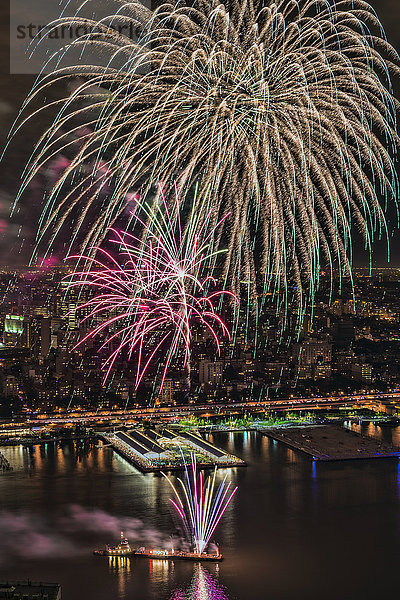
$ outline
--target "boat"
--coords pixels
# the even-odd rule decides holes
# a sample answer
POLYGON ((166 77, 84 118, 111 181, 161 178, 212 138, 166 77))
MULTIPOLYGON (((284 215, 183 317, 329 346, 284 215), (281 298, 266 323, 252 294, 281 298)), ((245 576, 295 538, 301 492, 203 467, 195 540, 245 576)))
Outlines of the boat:
POLYGON ((221 561, 223 558, 218 549, 215 553, 207 553, 205 552, 201 553, 187 551, 171 550, 145 549, 145 547, 141 547, 135 551, 134 555, 138 557, 142 557, 154 560, 184 560, 201 562, 206 561, 221 561))
POLYGON ((135 552, 135 550, 131 548, 128 539, 124 536, 124 532, 121 532, 121 536, 119 544, 115 546, 106 545, 105 549, 95 550, 93 552, 94 555, 107 556, 132 556, 135 552))
POLYGON ((213 562, 222 560, 222 555, 216 546, 216 553, 206 553, 208 552, 199 553, 192 551, 187 551, 147 548, 143 546, 136 549, 131 547, 128 538, 125 537, 124 532, 121 532, 120 544, 113 546, 108 545, 103 549, 94 550, 92 554, 99 556, 120 557, 127 556, 131 556, 141 557, 153 560, 185 560, 198 562, 208 561, 213 562))

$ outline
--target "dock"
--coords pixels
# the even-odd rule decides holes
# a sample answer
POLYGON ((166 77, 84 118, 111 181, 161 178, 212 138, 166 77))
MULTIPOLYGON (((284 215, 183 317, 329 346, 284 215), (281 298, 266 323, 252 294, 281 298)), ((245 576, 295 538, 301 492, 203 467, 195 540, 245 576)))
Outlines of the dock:
POLYGON ((316 460, 323 461, 337 461, 367 459, 400 458, 400 448, 374 438, 365 436, 340 426, 332 425, 307 426, 284 428, 269 428, 264 430, 263 434, 295 450, 301 451, 316 460))
POLYGON ((190 463, 190 455, 195 454, 198 468, 202 469, 209 468, 230 468, 247 465, 242 459, 228 453, 205 440, 197 433, 183 431, 179 432, 166 429, 161 431, 133 429, 129 431, 117 431, 113 433, 101 433, 97 434, 105 444, 110 446, 123 458, 143 472, 177 471, 184 469, 184 460, 190 463))

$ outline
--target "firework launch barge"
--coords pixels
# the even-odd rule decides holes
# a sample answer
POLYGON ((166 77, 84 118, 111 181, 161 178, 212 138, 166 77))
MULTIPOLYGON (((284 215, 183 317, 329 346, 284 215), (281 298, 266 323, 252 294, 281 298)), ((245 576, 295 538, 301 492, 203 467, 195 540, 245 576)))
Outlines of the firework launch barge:
POLYGON ((217 553, 201 553, 170 550, 149 549, 144 547, 141 547, 136 549, 131 547, 127 538, 126 538, 121 535, 121 542, 115 546, 107 546, 103 549, 98 550, 94 550, 93 554, 97 556, 119 557, 123 557, 127 556, 132 557, 141 557, 153 560, 184 560, 200 562, 206 561, 211 562, 221 561, 224 558, 217 548, 217 553))

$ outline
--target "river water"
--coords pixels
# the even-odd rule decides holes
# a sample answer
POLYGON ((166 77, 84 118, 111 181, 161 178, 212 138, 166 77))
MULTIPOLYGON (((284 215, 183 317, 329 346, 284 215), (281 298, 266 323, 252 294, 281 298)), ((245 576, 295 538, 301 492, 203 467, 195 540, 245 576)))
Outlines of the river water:
MULTIPOLYGON (((215 536, 224 554, 223 563, 198 565, 183 562, 149 561, 142 559, 111 559, 93 556, 92 549, 118 540, 120 530, 124 530, 133 544, 143 542, 161 546, 179 532, 169 504, 170 488, 162 476, 140 473, 108 448, 69 443, 36 446, 31 450, 15 447, 1 449, 14 467, 13 472, 0 475, 0 579, 26 579, 61 582, 64 600, 298 600, 390 598, 398 586, 398 568, 400 557, 400 464, 394 460, 354 461, 328 464, 315 463, 305 456, 255 433, 219 433, 212 438, 216 444, 245 459, 249 467, 230 471, 230 477, 240 487, 215 536)), ((400 442, 400 430, 363 425, 366 433, 400 442)))

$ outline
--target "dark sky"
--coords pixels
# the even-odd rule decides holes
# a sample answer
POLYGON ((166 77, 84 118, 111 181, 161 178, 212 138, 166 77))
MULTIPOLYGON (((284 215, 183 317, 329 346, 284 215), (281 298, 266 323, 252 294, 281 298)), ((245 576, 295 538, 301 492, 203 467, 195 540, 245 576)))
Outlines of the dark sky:
MULTIPOLYGON (((41 126, 40 122, 25 129, 22 134, 17 137, 10 150, 5 161, 0 164, 0 265, 20 263, 24 256, 28 255, 27 250, 33 245, 34 225, 34 217, 40 208, 40 193, 33 193, 21 208, 22 212, 15 223, 8 223, 8 210, 17 190, 21 171, 28 157, 41 126), (30 228, 25 227, 20 232, 19 223, 30 223, 30 228)), ((9 75, 9 23, 8 2, 2 0, 0 7, 0 146, 3 147, 9 127, 13 121, 22 102, 32 85, 33 76, 9 75)), ((370 2, 377 12, 384 26, 390 42, 400 53, 400 0, 371 0, 370 2)), ((400 265, 400 238, 397 232, 392 240, 393 264, 400 265)), ((382 246, 378 244, 375 255, 377 264, 384 264, 385 253, 382 246)))

